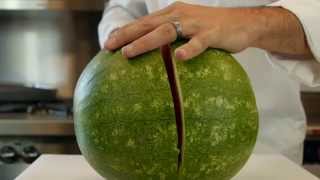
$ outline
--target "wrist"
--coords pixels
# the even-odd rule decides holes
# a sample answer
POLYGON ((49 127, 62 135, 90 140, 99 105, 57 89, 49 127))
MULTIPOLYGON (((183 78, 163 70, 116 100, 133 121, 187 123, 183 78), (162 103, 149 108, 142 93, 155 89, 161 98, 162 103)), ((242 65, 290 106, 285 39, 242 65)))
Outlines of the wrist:
POLYGON ((249 47, 253 47, 260 48, 264 49, 266 43, 268 43, 271 37, 276 35, 275 30, 279 29, 279 26, 275 25, 278 23, 274 21, 274 20, 280 17, 276 15, 275 16, 274 7, 268 8, 270 7, 262 7, 260 8, 250 8, 248 11, 247 16, 246 16, 248 20, 247 25, 247 31, 249 38, 250 42, 249 43, 249 47))
POLYGON ((237 17, 236 20, 238 23, 237 29, 241 32, 237 32, 240 33, 245 33, 246 39, 245 37, 246 41, 244 44, 246 44, 248 48, 249 47, 262 47, 262 45, 261 41, 264 41, 270 32, 270 30, 268 30, 273 28, 268 24, 270 23, 268 18, 270 18, 267 11, 265 10, 269 8, 263 7, 260 7, 256 8, 239 8, 230 10, 236 14, 232 14, 233 17, 237 17))
POLYGON ((255 26, 259 27, 261 28, 256 28, 255 35, 255 40, 253 40, 250 46, 259 48, 264 49, 270 52, 288 55, 310 55, 310 50, 306 41, 305 34, 302 26, 299 20, 293 13, 286 9, 279 7, 265 7, 258 9, 258 14, 256 17, 255 26))
POLYGON ((251 46, 263 49, 268 49, 268 46, 270 46, 271 42, 275 40, 275 39, 279 39, 280 32, 281 32, 284 25, 283 18, 283 14, 279 13, 279 9, 282 9, 277 7, 266 7, 264 8, 260 8, 258 11, 255 21, 255 26, 258 27, 254 33, 256 38, 252 42, 251 46))

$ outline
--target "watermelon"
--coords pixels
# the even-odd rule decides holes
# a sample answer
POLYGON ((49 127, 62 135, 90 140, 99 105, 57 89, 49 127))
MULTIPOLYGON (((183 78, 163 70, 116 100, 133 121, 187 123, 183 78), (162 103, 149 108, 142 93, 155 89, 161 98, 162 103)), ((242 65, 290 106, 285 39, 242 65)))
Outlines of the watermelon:
POLYGON ((244 166, 252 152, 256 141, 258 126, 258 113, 254 94, 247 74, 234 58, 227 52, 216 49, 209 49, 193 59, 183 62, 175 59, 171 60, 171 52, 182 43, 177 41, 171 45, 172 49, 155 50, 129 60, 123 57, 120 51, 112 52, 101 51, 86 67, 77 83, 74 99, 75 130, 78 144, 82 153, 91 166, 100 174, 109 180, 130 180, 177 179, 226 180, 231 178, 244 166))

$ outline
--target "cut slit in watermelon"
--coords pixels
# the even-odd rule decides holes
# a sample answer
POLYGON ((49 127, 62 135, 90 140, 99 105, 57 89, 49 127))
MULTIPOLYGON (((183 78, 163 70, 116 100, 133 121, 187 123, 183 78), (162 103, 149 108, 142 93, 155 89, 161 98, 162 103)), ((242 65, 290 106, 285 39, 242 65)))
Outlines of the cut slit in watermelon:
POLYGON ((177 163, 177 167, 178 177, 181 172, 183 165, 184 154, 185 144, 185 127, 184 116, 183 103, 182 92, 180 86, 179 79, 177 73, 176 66, 175 62, 172 57, 170 45, 164 45, 161 49, 161 54, 166 70, 171 91, 174 107, 176 124, 178 140, 177 147, 179 150, 178 158, 177 163))

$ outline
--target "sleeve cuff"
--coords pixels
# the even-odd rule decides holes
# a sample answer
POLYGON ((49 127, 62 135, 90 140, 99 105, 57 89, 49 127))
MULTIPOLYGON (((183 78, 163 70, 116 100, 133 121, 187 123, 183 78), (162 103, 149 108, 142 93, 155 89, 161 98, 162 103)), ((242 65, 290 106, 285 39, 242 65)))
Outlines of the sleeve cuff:
POLYGON ((271 62, 271 64, 279 67, 283 70, 287 72, 292 78, 298 81, 307 86, 312 87, 319 87, 320 85, 320 63, 313 59, 305 60, 295 60, 276 55, 275 54, 267 53, 268 58, 271 62))
POLYGON ((276 6, 284 8, 290 11, 295 14, 300 21, 304 29, 306 36, 307 41, 310 48, 316 60, 312 59, 308 60, 300 60, 292 59, 280 56, 274 54, 268 53, 268 56, 272 64, 278 66, 282 69, 286 71, 290 76, 304 84, 308 86, 313 87, 320 86, 320 27, 320 23, 314 22, 318 19, 320 19, 320 13, 319 15, 320 5, 320 1, 316 0, 300 1, 302 0, 280 0, 276 2, 269 5, 270 6, 276 6))

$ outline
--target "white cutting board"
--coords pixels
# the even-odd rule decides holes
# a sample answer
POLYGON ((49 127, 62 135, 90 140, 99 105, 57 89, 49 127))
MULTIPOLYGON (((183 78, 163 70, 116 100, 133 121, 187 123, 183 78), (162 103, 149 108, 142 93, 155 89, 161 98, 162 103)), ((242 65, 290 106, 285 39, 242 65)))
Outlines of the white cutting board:
MULTIPOLYGON (((103 180, 103 178, 96 173, 88 164, 82 156, 78 155, 43 155, 23 172, 16 180, 103 180)), ((317 178, 305 170, 301 167, 295 164, 284 157, 280 155, 265 155, 260 154, 256 155, 252 155, 249 161, 246 165, 237 176, 231 180, 319 180, 317 178)))

